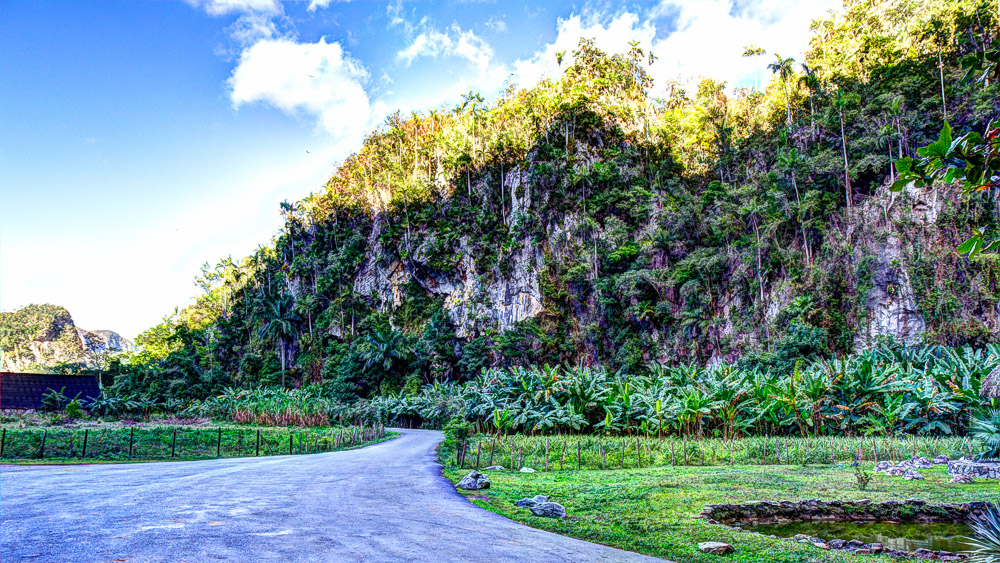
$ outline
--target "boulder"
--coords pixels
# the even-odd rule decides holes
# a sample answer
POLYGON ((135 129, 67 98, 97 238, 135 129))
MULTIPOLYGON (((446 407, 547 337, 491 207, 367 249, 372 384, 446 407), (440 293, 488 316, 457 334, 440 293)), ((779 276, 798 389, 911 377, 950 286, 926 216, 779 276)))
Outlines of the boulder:
POLYGON ((505 471, 505 469, 503 466, 495 465, 484 468, 484 471, 505 471))
POLYGON ((473 470, 462 479, 456 486, 458 488, 468 490, 475 490, 486 489, 490 487, 490 482, 489 477, 477 471, 473 470))
POLYGON ((534 515, 543 517, 558 518, 565 518, 567 515, 565 507, 559 503, 551 502, 544 502, 531 506, 529 509, 534 515))
POLYGON ((529 467, 523 467, 518 470, 522 473, 533 473, 536 471, 535 470, 529 467))
POLYGON ((885 473, 890 476, 902 476, 910 470, 909 468, 900 465, 889 468, 885 473))
POLYGON ((908 470, 903 474, 902 478, 906 480, 924 480, 924 477, 919 473, 913 470, 908 470))
POLYGON ((846 543, 845 540, 839 539, 833 539, 828 542, 829 547, 836 549, 842 549, 846 543))
POLYGON ((933 467, 933 463, 929 459, 925 457, 921 457, 913 456, 909 461, 913 468, 918 469, 927 469, 933 467))
POLYGON ((888 461, 882 461, 875 465, 874 472, 877 473, 884 473, 893 467, 892 463, 888 461))
POLYGON ((698 547, 699 551, 710 554, 719 555, 724 555, 734 551, 733 547, 729 544, 721 542, 699 542, 698 547))
POLYGON ((532 498, 525 498, 515 502, 515 506, 530 508, 549 501, 550 497, 545 495, 537 495, 532 498))
POLYGON ((975 477, 969 474, 958 474, 953 477, 950 481, 950 483, 961 484, 971 484, 975 483, 975 477))
POLYGON ((937 456, 932 460, 933 464, 938 465, 946 465, 951 460, 945 455, 941 455, 937 456))

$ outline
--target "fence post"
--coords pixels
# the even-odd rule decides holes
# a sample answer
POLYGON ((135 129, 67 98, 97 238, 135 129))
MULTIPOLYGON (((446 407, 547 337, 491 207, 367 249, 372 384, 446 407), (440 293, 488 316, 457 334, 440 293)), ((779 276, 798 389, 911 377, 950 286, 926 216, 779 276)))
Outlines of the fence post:
POLYGON ((520 469, 516 465, 515 452, 514 443, 514 439, 511 435, 509 439, 510 448, 510 452, 511 466, 512 470, 520 469))
POLYGON ((134 433, 134 432, 134 426, 130 428, 130 438, 128 456, 131 459, 133 456, 134 433))
POLYGON ((221 443, 222 431, 221 426, 219 429, 218 427, 217 442, 217 457, 221 457, 221 443))
POLYGON ((6 430, 5 427, 2 431, 2 436, 0 436, 0 458, 2 458, 4 454, 5 444, 6 430))
POLYGON ((176 444, 177 430, 175 426, 173 429, 172 438, 171 453, 171 457, 175 457, 175 448, 176 444))
POLYGON ((259 457, 260 453, 260 431, 258 428, 256 435, 256 456, 259 457))
POLYGON ((479 470, 480 466, 481 448, 482 442, 480 439, 476 444, 476 465, 475 470, 479 470))
POLYGON ((89 433, 89 429, 85 429, 85 432, 83 444, 81 458, 85 458, 86 456, 88 440, 89 433))
POLYGON ((494 435, 491 445, 489 461, 488 465, 492 467, 493 465, 494 454, 496 446, 496 436, 494 435))
POLYGON ((40 459, 44 458, 44 453, 47 436, 47 429, 43 430, 43 435, 40 448, 39 457, 40 459))
POLYGON ((291 432, 289 435, 289 455, 292 455, 293 443, 293 436, 291 432))

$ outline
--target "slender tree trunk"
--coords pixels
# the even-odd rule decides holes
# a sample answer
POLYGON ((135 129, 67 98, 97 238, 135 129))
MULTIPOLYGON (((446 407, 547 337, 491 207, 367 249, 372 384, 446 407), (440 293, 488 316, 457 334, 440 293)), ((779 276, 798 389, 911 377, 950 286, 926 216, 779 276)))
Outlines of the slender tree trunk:
POLYGON ((814 108, 812 96, 812 92, 811 91, 809 96, 810 110, 810 136, 811 140, 815 141, 816 133, 814 119, 814 108))
POLYGON ((792 169, 791 173, 791 177, 796 197, 796 201, 799 208, 799 220, 806 257, 806 267, 810 264, 811 260, 809 244, 806 231, 803 223, 801 220, 801 204, 799 191, 797 187, 797 181, 795 172, 792 169))
POLYGON ((845 171, 845 191, 847 208, 851 209, 853 205, 852 198, 852 191, 849 174, 849 163, 848 159, 845 126, 843 111, 839 110, 840 121, 842 137, 842 148, 845 171))
POLYGON ((279 340, 279 348, 280 360, 282 379, 282 387, 285 388, 285 381, 286 359, 285 349, 286 345, 283 338, 279 340))
POLYGON ((945 88, 943 76, 943 66, 941 50, 940 45, 938 48, 939 69, 939 73, 941 89, 942 103, 943 117, 945 122, 949 121, 948 120, 945 93, 945 88))

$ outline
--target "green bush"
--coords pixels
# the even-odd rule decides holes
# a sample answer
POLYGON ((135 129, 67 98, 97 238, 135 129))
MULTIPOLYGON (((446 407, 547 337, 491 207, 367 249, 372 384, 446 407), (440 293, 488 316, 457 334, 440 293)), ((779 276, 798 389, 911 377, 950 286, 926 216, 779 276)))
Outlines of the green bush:
POLYGON ((80 402, 76 397, 66 405, 65 409, 65 413, 69 418, 73 419, 80 418, 84 413, 80 402))

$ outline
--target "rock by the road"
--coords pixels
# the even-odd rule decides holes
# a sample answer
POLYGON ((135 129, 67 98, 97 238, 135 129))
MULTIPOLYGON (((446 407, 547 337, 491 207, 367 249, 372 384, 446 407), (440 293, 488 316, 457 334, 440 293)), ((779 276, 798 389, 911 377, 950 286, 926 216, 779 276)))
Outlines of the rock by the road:
POLYGON ((522 473, 533 473, 536 471, 535 470, 529 467, 522 467, 519 471, 522 473))
POLYGON ((473 470, 462 479, 456 486, 458 488, 468 490, 473 490, 488 489, 491 483, 488 477, 478 471, 473 470))
POLYGON ((724 555, 730 553, 734 550, 731 544, 720 542, 699 542, 698 547, 699 551, 710 554, 719 555, 724 555))
POLYGON ((537 495, 532 498, 525 498, 515 502, 515 506, 526 508, 530 508, 549 501, 550 497, 545 495, 537 495))
POLYGON ((567 515, 565 507, 559 503, 551 502, 543 502, 530 507, 529 509, 534 515, 543 517, 558 518, 565 518, 567 515))

